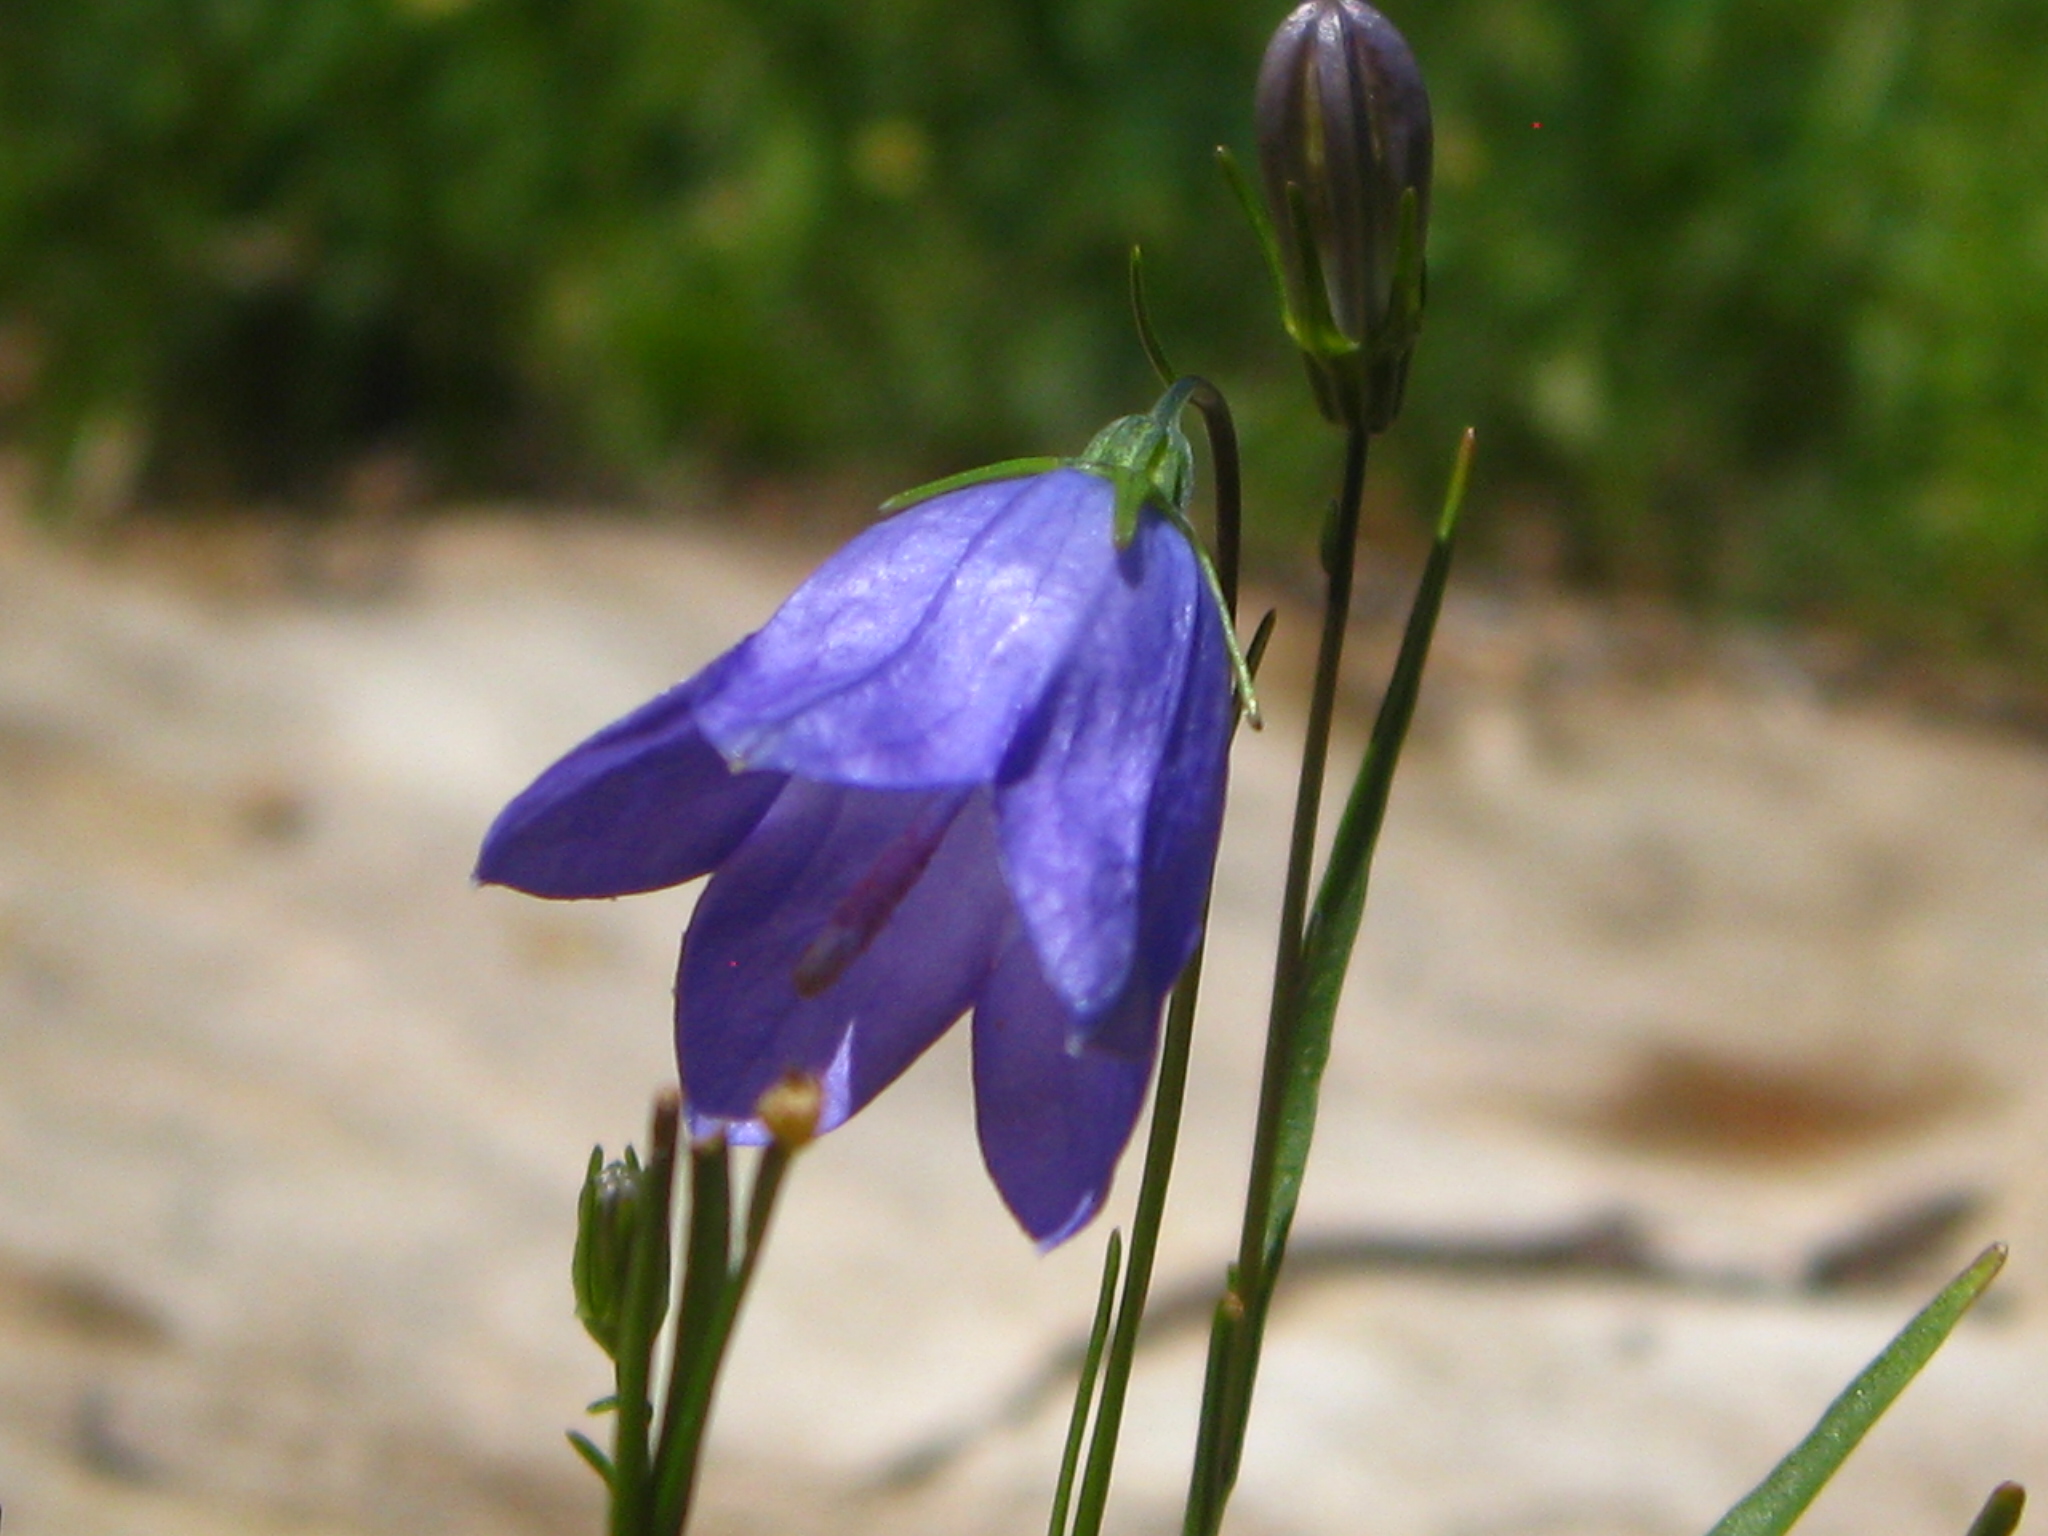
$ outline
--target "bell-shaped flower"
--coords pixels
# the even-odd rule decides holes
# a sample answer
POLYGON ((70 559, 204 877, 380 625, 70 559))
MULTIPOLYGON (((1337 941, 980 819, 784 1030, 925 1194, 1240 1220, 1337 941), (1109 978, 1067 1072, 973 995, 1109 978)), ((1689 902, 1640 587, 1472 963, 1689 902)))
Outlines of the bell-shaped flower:
POLYGON ((1070 1236, 1099 1209, 1146 1092, 1164 998, 1196 946, 1219 833, 1233 704, 1231 646, 1200 555, 1178 514, 1186 449, 1179 471, 1130 495, 1132 470, 1092 460, 956 485, 867 529, 813 574, 763 627, 695 676, 575 748, 505 808, 484 842, 476 878, 551 898, 616 897, 710 876, 684 939, 675 1002, 680 1073, 693 1133, 759 1140, 761 1096, 794 1075, 822 1086, 824 1131, 860 1109, 970 1009, 979 1140, 993 1181, 1025 1230, 1046 1246, 1070 1236))

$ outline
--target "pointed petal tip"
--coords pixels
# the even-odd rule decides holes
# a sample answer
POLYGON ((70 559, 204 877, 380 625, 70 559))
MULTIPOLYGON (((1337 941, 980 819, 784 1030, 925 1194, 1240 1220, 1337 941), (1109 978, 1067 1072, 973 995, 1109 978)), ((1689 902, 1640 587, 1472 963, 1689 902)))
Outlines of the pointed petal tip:
POLYGON ((999 965, 975 1012, 974 1071, 977 1128, 985 1165, 1006 1207, 1042 1252, 1061 1245, 1090 1222, 1103 1205, 1139 1114, 1153 1065, 1149 1057, 1129 1061, 1091 1048, 1069 1054, 1073 1018, 1043 978, 1028 943, 1018 936, 999 965))
POLYGON ((1102 1203, 1101 1192, 1092 1191, 1084 1196, 1065 1220, 1045 1232, 1034 1231, 1029 1221, 1012 1208, 1012 1213, 1033 1239, 1035 1249, 1041 1257, 1046 1256, 1064 1244, 1086 1227, 1100 1211, 1102 1203))

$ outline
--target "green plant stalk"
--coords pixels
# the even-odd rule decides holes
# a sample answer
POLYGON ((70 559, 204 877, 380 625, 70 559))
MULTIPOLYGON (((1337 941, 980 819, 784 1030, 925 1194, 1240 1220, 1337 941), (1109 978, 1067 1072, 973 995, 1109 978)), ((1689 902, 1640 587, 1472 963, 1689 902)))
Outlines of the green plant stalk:
POLYGON ((668 1255, 679 1106, 672 1094, 656 1100, 650 1135, 650 1152, 646 1167, 647 1186, 654 1198, 639 1224, 629 1265, 629 1280, 615 1363, 615 1439, 611 1462, 610 1536, 645 1536, 654 1501, 649 1464, 649 1438, 652 1414, 649 1385, 655 1335, 668 1300, 668 1255))
POLYGON ((679 1527, 688 1459, 677 1442, 689 1413, 686 1397, 702 1353, 718 1347, 714 1331, 730 1280, 732 1203, 730 1151, 723 1135, 690 1147, 691 1202, 684 1246, 684 1275, 671 1347, 672 1355, 659 1437, 654 1457, 656 1472, 654 1515, 656 1530, 679 1527))
POLYGON ((1460 442, 1431 549, 1406 626, 1401 647, 1331 849, 1303 941, 1298 985, 1295 1050, 1284 1089, 1274 1191, 1263 1242, 1273 1270, 1289 1236, 1312 1141, 1322 1075, 1327 1063, 1336 1012, 1363 915, 1372 864, 1391 791, 1393 777, 1419 695, 1422 676, 1450 572, 1457 524, 1475 450, 1475 435, 1468 429, 1460 442))
POLYGON ((694 1495, 712 1400, 742 1304, 751 1285, 793 1151, 777 1141, 764 1148, 753 1179, 738 1264, 723 1274, 714 1305, 707 1305, 708 1319, 695 1339, 686 1339, 678 1329, 668 1419, 663 1426, 663 1456, 656 1472, 658 1493, 649 1529, 657 1536, 676 1536, 686 1527, 694 1495))
POLYGON ((1454 532, 1474 450, 1469 431, 1460 446, 1431 556, 1420 581, 1401 649, 1332 850, 1312 917, 1282 934, 1293 937, 1293 968, 1276 974, 1275 1027, 1269 1036, 1268 1077, 1262 1088, 1260 1142, 1253 1189, 1248 1193, 1246 1239, 1213 1322, 1211 1351, 1184 1530, 1202 1536, 1217 1530, 1238 1470, 1268 1310, 1284 1255, 1312 1135, 1319 1089, 1337 1002, 1362 913, 1370 863, 1447 583, 1454 532))
POLYGON ((1068 1510, 1088 1424, 1088 1412, 1113 1317, 1123 1249, 1121 1232, 1113 1230, 1107 1243, 1097 1305, 1078 1380, 1053 1501, 1048 1522, 1048 1536, 1066 1536, 1068 1510))
POLYGON ((1348 433, 1342 490, 1325 524, 1321 546, 1327 589, 1291 834, 1276 953, 1267 1040, 1251 1167, 1233 1291, 1246 1298, 1265 1289, 1267 1276, 1266 1231, 1279 1138, 1284 1086, 1295 1035, 1297 994, 1319 816, 1345 641, 1348 630, 1355 550, 1367 463, 1369 435, 1355 428, 1348 433))
POLYGON ((1255 1365, 1262 1297, 1269 1285, 1264 1240, 1279 1149, 1283 1089, 1293 1049, 1295 1005, 1317 830, 1345 638, 1348 630, 1356 535, 1361 511, 1369 437, 1355 428, 1348 434, 1342 487, 1325 523, 1322 542, 1326 586, 1324 611, 1297 793, 1279 926, 1264 1067, 1239 1252, 1219 1314, 1204 1398, 1187 1516, 1189 1532, 1208 1532, 1220 1520, 1223 1490, 1234 1473, 1229 1442, 1241 1439, 1255 1365))
POLYGON ((1073 1536, 1097 1536, 1104 1515, 1131 1370, 1149 1288, 1178 1139, 1198 996, 1202 952, 1199 947, 1175 989, 1165 1030, 1146 1155, 1124 1279, 1072 1531, 1073 1536))

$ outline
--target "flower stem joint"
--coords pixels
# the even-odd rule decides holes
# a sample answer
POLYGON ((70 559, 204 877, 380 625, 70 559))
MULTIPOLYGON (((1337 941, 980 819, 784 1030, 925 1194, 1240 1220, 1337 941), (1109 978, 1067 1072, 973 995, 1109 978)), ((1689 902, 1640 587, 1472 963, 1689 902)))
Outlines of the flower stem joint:
POLYGON ((1395 27, 1365 0, 1306 0, 1281 23, 1264 56, 1254 101, 1262 183, 1277 242, 1288 329, 1302 352, 1325 417, 1372 434, 1385 430, 1399 413, 1425 298, 1424 246, 1429 208, 1433 139, 1428 95, 1415 57, 1395 27))

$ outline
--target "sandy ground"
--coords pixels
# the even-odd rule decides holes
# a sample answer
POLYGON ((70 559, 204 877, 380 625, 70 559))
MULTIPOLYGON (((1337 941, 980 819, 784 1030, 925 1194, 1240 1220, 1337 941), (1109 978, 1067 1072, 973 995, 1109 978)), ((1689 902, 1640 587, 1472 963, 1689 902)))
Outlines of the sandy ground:
MULTIPOLYGON (((565 1273, 574 1190, 591 1142, 633 1138, 668 1066, 667 988, 690 893, 561 907, 467 886, 476 839, 498 805, 574 739, 702 662, 764 616, 809 556, 693 526, 475 514, 364 548, 246 533, 85 552, 0 529, 0 1498, 10 1536, 581 1532, 596 1528, 595 1485, 560 1439, 607 1383, 571 1315, 565 1273)), ((1808 1520, 1817 1536, 1957 1535, 1993 1480, 2048 1480, 2039 1383, 2048 1376, 2048 936, 2048 756, 2033 742, 1829 699, 1765 643, 1667 644, 1652 627, 1459 588, 1391 816, 1301 1222, 1332 1260, 1299 1283, 1276 1319, 1234 1530, 1426 1536, 1676 1536, 1703 1529, 1770 1464, 1942 1273, 1994 1235, 2015 1245, 1998 1304, 1971 1322, 1808 1520), (1642 1258, 1629 1273, 1500 1272, 1457 1260, 1458 1244, 1542 1238, 1612 1222, 1604 1250, 1642 1258), (1894 1252, 1829 1265, 1831 1248, 1903 1218, 1894 1252), (1815 1264, 1861 1283, 1813 1291, 1815 1264)), ((1062 1411, 1051 1403, 992 1424, 920 1483, 890 1481, 907 1456, 992 1415, 1084 1319, 1107 1224, 1042 1260, 1008 1223, 979 1169, 957 1041, 802 1163, 722 1400, 705 1530, 1002 1533, 1040 1528, 1062 1411)), ((1216 1277, 1238 1200, 1296 721, 1297 619, 1268 683, 1273 728, 1242 743, 1220 872, 1207 1004, 1161 1284, 1216 1277)), ((1111 1525, 1124 1533, 1176 1530, 1201 1341, 1166 1328, 1142 1365, 1111 1525)))

